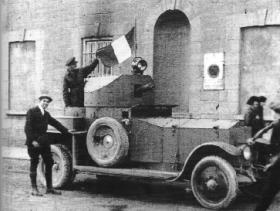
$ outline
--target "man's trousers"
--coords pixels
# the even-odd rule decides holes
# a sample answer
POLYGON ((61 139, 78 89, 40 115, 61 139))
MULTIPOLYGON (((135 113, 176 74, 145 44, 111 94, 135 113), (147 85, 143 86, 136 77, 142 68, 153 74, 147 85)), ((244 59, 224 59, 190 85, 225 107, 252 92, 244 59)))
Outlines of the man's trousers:
POLYGON ((268 177, 264 187, 264 190, 262 194, 262 197, 255 210, 256 211, 264 211, 268 209, 273 200, 280 189, 280 163, 279 161, 270 169, 269 173, 269 177, 268 177))
POLYGON ((38 147, 28 146, 28 153, 30 157, 30 174, 31 184, 33 188, 37 187, 36 182, 37 172, 37 168, 39 161, 40 154, 45 164, 45 174, 47 186, 47 188, 52 188, 52 169, 53 161, 51 152, 50 147, 50 145, 46 145, 48 146, 38 147))

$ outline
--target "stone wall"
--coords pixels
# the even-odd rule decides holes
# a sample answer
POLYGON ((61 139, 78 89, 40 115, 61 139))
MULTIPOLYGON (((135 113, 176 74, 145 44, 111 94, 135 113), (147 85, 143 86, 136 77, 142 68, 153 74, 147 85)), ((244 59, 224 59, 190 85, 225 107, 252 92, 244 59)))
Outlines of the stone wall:
MULTIPOLYGON (((23 132, 24 116, 21 116, 27 111, 9 111, 9 55, 8 48, 9 42, 36 41, 35 63, 37 82, 35 86, 37 95, 43 91, 55 98, 49 109, 53 115, 62 115, 64 111, 64 105, 62 99, 62 80, 65 70, 65 61, 72 56, 76 57, 80 65, 81 55, 82 38, 89 37, 111 37, 115 39, 129 31, 132 27, 136 25, 137 50, 135 55, 144 57, 148 63, 146 74, 153 76, 154 72, 154 40, 155 26, 160 16, 169 10, 179 10, 185 15, 189 23, 190 29, 188 33, 188 40, 185 69, 181 71, 176 70, 164 71, 164 82, 167 87, 173 87, 173 92, 177 90, 180 94, 174 96, 179 106, 176 110, 176 116, 191 116, 195 118, 206 118, 229 119, 238 118, 241 113, 240 96, 240 48, 242 41, 240 34, 243 27, 267 26, 272 25, 278 28, 280 24, 279 10, 280 6, 279 0, 173 0, 113 0, 87 0, 83 1, 73 0, 42 0, 38 1, 28 0, 7 0, 2 2, 2 9, 1 13, 4 19, 4 28, 2 40, 1 91, 2 134, 9 145, 24 142, 25 137, 23 132), (224 90, 203 90, 203 57, 205 53, 214 53, 217 52, 225 52, 224 81, 224 90), (177 77, 173 77, 174 71, 177 77)), ((129 74, 132 58, 113 68, 121 74, 129 74)), ((165 99, 164 102, 174 101, 173 94, 168 94, 159 90, 157 99, 165 99)), ((34 94, 26 93, 22 98, 32 98, 34 94)), ((278 80, 280 76, 274 77, 273 74, 271 80, 278 80)), ((252 94, 264 94, 262 93, 248 93, 252 94)), ((262 77, 261 73, 256 77, 262 77)), ((29 99, 33 101, 37 99, 29 99)))

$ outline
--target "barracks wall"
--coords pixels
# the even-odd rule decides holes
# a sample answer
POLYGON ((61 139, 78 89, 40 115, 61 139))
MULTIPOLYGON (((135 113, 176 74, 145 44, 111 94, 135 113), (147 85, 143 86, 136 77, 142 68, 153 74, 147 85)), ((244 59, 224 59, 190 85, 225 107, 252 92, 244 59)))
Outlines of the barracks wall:
MULTIPOLYGON (((2 4, 3 27, 1 79, 2 139, 10 145, 23 145, 25 137, 23 130, 26 109, 35 104, 38 96, 41 92, 47 93, 53 97, 55 101, 48 107, 53 115, 63 115, 64 105, 62 99, 62 81, 65 71, 65 61, 70 57, 75 55, 79 66, 84 59, 83 46, 87 38, 98 40, 107 39, 114 39, 128 32, 135 25, 137 45, 136 55, 142 57, 148 61, 148 69, 145 73, 154 76, 156 87, 156 103, 179 104, 173 115, 197 118, 212 118, 227 119, 240 118, 243 111, 246 98, 253 94, 266 95, 271 99, 279 88, 280 46, 279 32, 280 28, 280 0, 147 0, 88 0, 84 1, 72 0, 4 0, 2 4), (222 89, 212 90, 203 89, 204 77, 204 57, 205 53, 224 53, 224 75, 222 79, 222 89)), ((133 59, 129 59, 122 64, 113 68, 114 74, 130 74, 130 64, 133 59)))

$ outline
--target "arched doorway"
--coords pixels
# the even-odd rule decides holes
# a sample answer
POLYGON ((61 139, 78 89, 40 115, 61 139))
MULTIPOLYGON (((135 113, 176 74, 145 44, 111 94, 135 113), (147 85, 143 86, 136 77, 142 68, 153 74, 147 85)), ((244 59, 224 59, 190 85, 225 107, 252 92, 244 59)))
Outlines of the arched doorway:
POLYGON ((178 10, 168 10, 159 17, 155 25, 154 32, 154 60, 153 73, 155 84, 155 104, 178 104, 186 111, 188 111, 188 84, 189 86, 187 67, 190 52, 188 51, 190 28, 190 23, 184 13, 178 10))

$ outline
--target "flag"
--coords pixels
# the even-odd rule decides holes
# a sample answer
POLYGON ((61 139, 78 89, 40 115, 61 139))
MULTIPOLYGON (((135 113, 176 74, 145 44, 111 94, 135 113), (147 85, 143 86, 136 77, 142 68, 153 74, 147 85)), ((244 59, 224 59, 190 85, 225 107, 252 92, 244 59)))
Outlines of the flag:
POLYGON ((134 26, 128 33, 115 40, 109 45, 104 47, 97 50, 96 55, 97 58, 101 59, 101 62, 106 66, 113 66, 121 63, 130 57, 131 57, 133 48, 134 48, 134 26))

